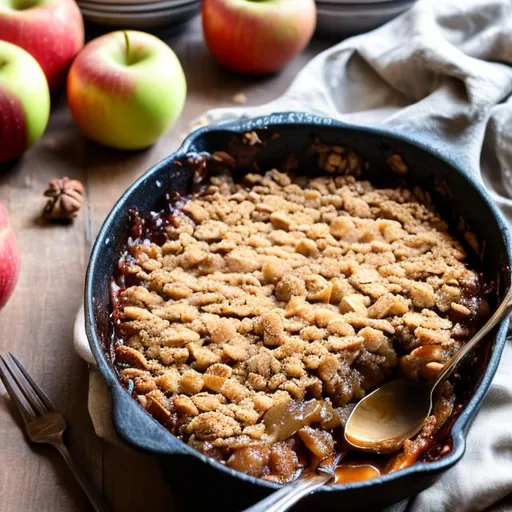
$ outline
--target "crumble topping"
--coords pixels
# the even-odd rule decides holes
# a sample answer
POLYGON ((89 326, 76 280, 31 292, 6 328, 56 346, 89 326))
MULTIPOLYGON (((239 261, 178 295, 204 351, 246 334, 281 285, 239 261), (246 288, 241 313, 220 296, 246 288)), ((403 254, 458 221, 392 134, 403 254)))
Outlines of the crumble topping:
POLYGON ((351 176, 326 176, 307 178, 271 170, 263 174, 247 173, 239 184, 227 175, 211 177, 208 189, 189 198, 174 216, 163 245, 140 239, 130 242, 122 271, 131 285, 120 291, 118 332, 124 342, 115 348, 121 378, 132 383, 133 392, 143 406, 169 429, 191 445, 233 467, 270 480, 287 482, 304 463, 301 448, 319 458, 334 451, 333 429, 342 427, 352 404, 388 379, 401 375, 409 379, 431 379, 472 333, 474 322, 484 305, 479 274, 465 264, 466 254, 461 244, 449 233, 445 222, 406 188, 381 189, 351 176), (289 408, 295 404, 311 404, 311 421, 282 439, 272 435, 264 416, 269 411, 289 408))

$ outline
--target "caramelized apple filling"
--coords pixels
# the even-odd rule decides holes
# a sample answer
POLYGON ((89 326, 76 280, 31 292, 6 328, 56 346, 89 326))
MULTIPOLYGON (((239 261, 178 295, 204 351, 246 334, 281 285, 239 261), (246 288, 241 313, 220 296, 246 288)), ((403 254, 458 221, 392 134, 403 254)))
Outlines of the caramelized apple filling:
MULTIPOLYGON (((237 470, 275 482, 288 482, 301 470, 343 449, 343 427, 354 403, 385 381, 400 376, 415 380, 432 378, 470 335, 486 307, 480 275, 468 265, 466 253, 439 215, 406 188, 377 188, 350 175, 307 177, 271 170, 263 174, 249 173, 236 183, 228 173, 211 177, 207 186, 188 197, 172 197, 166 223, 153 214, 144 216, 132 211, 132 233, 114 285, 115 357, 120 379, 146 409, 170 431, 191 446, 237 470)), ((441 427, 453 410, 453 389, 447 383, 423 432, 397 455, 378 466, 364 462, 364 471, 356 471, 348 457, 343 482, 360 474, 369 477, 413 463, 424 450, 425 440, 441 427)))

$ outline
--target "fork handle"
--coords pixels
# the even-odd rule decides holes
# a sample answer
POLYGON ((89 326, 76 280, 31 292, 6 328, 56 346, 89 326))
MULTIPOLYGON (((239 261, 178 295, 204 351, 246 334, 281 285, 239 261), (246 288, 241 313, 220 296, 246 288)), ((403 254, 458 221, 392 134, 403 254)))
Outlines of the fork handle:
POLYGON ((285 485, 279 490, 273 493, 254 505, 243 512, 283 512, 287 510, 305 496, 309 494, 318 488, 326 484, 332 477, 324 473, 311 473, 304 477, 300 477, 296 480, 290 483, 285 485))
POLYGON ((96 512, 111 512, 111 510, 102 496, 94 485, 79 466, 75 462, 63 441, 53 442, 52 444, 60 453, 78 482, 89 499, 96 512))

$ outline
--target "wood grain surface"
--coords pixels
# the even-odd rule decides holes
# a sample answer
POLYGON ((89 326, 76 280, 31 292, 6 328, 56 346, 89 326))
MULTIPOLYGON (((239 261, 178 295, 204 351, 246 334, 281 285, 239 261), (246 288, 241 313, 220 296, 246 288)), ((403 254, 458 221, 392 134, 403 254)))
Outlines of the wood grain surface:
MULTIPOLYGON (((122 192, 147 169, 177 148, 184 135, 191 128, 190 121, 212 107, 234 106, 233 95, 242 92, 248 97, 248 104, 262 104, 282 94, 305 63, 318 52, 329 46, 329 42, 316 40, 279 75, 262 78, 241 77, 221 69, 210 57, 203 41, 199 20, 195 19, 181 34, 165 38, 180 58, 186 73, 189 92, 184 114, 174 128, 148 150, 132 153, 110 150, 83 139, 72 122, 63 90, 53 98, 51 120, 44 136, 14 167, 0 171, 0 201, 7 207, 22 256, 22 269, 15 293, 0 314, 0 353, 13 352, 42 386, 69 422, 67 439, 71 451, 85 471, 103 491, 115 511, 167 511, 178 510, 154 458, 113 446, 96 437, 87 410, 88 366, 73 352, 72 337, 74 318, 82 299, 84 274, 92 241, 108 212, 122 192), (82 180, 86 189, 87 205, 72 225, 50 225, 42 221, 40 216, 44 203, 43 192, 49 179, 66 176, 82 180)), ((0 512, 44 512, 91 511, 90 505, 57 452, 50 447, 29 444, 22 433, 20 419, 1 385, 0 388, 0 512)), ((89 27, 89 38, 97 32, 89 27)))
MULTIPOLYGON (((53 98, 52 116, 44 138, 9 170, 0 169, 0 201, 7 207, 22 255, 22 270, 15 293, 0 315, 0 353, 13 352, 42 386, 68 421, 67 441, 71 451, 85 471, 102 491, 115 511, 183 511, 176 503, 155 458, 105 443, 95 435, 87 409, 88 367, 73 351, 72 336, 74 317, 82 301, 84 275, 92 242, 103 220, 118 197, 134 180, 154 164, 175 150, 190 127, 190 122, 209 108, 234 105, 233 96, 241 91, 247 96, 249 105, 266 103, 282 94, 305 63, 332 43, 317 39, 279 75, 262 78, 242 77, 223 70, 212 61, 204 44, 199 22, 196 18, 183 33, 165 38, 178 55, 185 69, 189 91, 184 113, 175 127, 148 150, 132 153, 113 151, 83 139, 72 122, 63 91, 53 98), (44 203, 43 192, 49 179, 66 176, 81 180, 86 187, 87 205, 72 225, 50 225, 42 221, 40 216, 44 203)), ((46 512, 91 511, 90 505, 57 452, 50 447, 29 444, 21 429, 21 421, 4 389, 0 385, 0 512, 46 512)), ((492 512, 512 511, 510 498, 492 512)), ((211 509, 221 509, 215 499, 211 509)), ((89 27, 89 38, 98 31, 89 27)))

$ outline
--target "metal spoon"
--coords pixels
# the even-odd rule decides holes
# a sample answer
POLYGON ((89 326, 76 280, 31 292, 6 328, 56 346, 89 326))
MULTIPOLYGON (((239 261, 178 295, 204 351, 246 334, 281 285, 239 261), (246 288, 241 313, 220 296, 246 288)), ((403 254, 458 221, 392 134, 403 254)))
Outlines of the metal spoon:
POLYGON ((345 438, 349 444, 361 450, 383 453, 388 453, 399 450, 404 441, 411 438, 421 430, 432 409, 433 395, 439 384, 449 377, 461 361, 512 309, 512 287, 502 302, 495 312, 487 322, 442 368, 434 382, 424 385, 415 384, 401 379, 390 381, 368 395, 357 404, 348 418, 345 428, 345 438))
POLYGON ((335 478, 335 470, 342 455, 340 452, 335 457, 331 457, 323 461, 322 460, 315 470, 307 470, 298 478, 292 482, 283 486, 280 490, 276 491, 243 512, 283 512, 287 510, 305 496, 326 484, 335 478))

